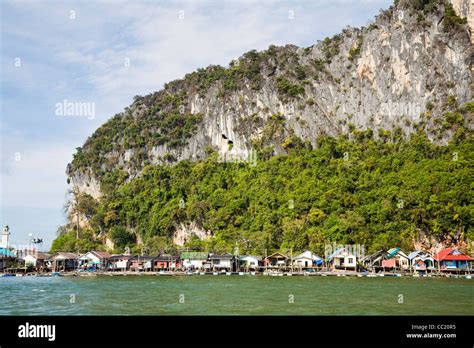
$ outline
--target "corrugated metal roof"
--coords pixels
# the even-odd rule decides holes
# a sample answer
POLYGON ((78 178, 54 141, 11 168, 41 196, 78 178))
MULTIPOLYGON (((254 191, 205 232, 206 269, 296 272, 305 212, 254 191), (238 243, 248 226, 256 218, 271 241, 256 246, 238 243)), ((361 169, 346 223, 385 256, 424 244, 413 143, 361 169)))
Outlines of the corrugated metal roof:
POLYGON ((207 260, 208 256, 208 253, 204 252, 190 252, 186 251, 181 253, 181 259, 200 260, 207 260))
POLYGON ((75 254, 76 253, 64 252, 59 252, 50 257, 52 258, 50 259, 77 259, 79 255, 75 254))
POLYGON ((111 257, 112 256, 108 253, 104 251, 100 251, 94 250, 90 252, 95 255, 99 258, 107 259, 111 257))

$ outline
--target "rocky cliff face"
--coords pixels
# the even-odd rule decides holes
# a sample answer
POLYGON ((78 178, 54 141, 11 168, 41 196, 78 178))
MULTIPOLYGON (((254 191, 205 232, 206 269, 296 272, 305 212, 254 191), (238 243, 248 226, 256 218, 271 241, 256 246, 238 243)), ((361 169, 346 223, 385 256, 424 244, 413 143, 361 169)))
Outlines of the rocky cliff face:
POLYGON ((68 167, 67 174, 76 190, 99 198, 103 189, 100 182, 111 172, 120 170, 125 180, 138 176, 145 165, 205 157, 211 149, 218 152, 222 158, 247 158, 253 148, 265 148, 274 153, 281 153, 295 141, 314 147, 319 136, 326 135, 351 134, 358 131, 373 130, 376 137, 379 129, 391 130, 406 136, 422 127, 433 142, 446 143, 452 134, 438 131, 436 120, 450 104, 460 104, 472 100, 472 35, 473 13, 471 0, 452 0, 453 8, 462 16, 467 17, 467 22, 449 15, 444 6, 436 1, 427 1, 428 5, 414 6, 411 1, 400 1, 394 6, 380 13, 371 25, 363 28, 347 28, 340 34, 307 48, 293 46, 271 47, 265 52, 248 52, 238 60, 231 63, 229 68, 209 67, 186 76, 183 80, 173 81, 161 91, 144 97, 136 97, 134 103, 121 114, 117 115, 100 128, 85 144, 68 167))
POLYGON ((470 31, 471 43, 474 43, 474 9, 472 0, 449 0, 452 5, 454 10, 460 17, 465 18, 466 18, 470 31))

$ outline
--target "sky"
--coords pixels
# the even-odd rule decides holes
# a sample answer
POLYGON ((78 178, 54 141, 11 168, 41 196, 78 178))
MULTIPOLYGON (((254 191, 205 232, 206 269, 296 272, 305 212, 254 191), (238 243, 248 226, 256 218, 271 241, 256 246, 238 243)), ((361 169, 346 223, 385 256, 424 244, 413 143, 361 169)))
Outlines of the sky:
POLYGON ((65 223, 63 208, 68 196, 68 187, 65 169, 76 149, 105 121, 131 104, 135 95, 144 95, 161 89, 164 83, 179 78, 198 68, 213 64, 227 66, 230 61, 253 49, 262 50, 272 44, 279 45, 292 44, 302 47, 307 47, 339 32, 347 26, 358 27, 368 24, 380 10, 388 8, 393 0, 307 0, 295 1, 255 0, 228 1, 224 0, 152 1, 84 1, 1 1, 0 6, 1 31, 0 42, 0 225, 9 224, 11 234, 10 241, 12 246, 20 247, 28 244, 30 234, 45 241, 41 249, 48 250, 59 226, 65 223), (88 109, 67 112, 60 107, 66 103, 86 105, 88 109))

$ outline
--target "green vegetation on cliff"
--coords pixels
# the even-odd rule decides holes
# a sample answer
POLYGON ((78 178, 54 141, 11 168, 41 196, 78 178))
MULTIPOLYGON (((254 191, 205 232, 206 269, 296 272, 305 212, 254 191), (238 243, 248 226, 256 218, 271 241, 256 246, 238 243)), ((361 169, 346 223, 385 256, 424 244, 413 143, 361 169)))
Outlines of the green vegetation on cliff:
MULTIPOLYGON (((325 243, 362 243, 370 250, 399 246, 409 250, 420 233, 440 239, 465 237, 474 240, 473 180, 474 146, 471 133, 455 124, 457 131, 452 140, 446 147, 430 143, 423 132, 415 133, 408 139, 399 138, 399 133, 380 130, 378 140, 374 139, 371 131, 355 131, 349 136, 337 138, 321 137, 315 149, 300 146, 288 148, 288 154, 258 160, 256 167, 246 163, 219 163, 216 153, 199 162, 182 161, 173 166, 167 165, 147 166, 141 176, 122 185, 117 189, 109 189, 98 205, 83 197, 80 208, 89 215, 91 228, 81 231, 80 245, 74 245, 75 228, 66 231, 53 243, 53 250, 75 250, 97 245, 97 241, 107 234, 115 243, 118 252, 129 245, 133 250, 138 237, 143 243, 142 247, 149 252, 172 250, 171 237, 179 224, 192 222, 213 233, 213 238, 207 241, 191 238, 186 247, 218 252, 231 251, 238 245, 242 253, 261 253, 277 250, 302 250, 306 248, 322 252, 325 243)), ((463 112, 472 112, 472 105, 468 103, 463 112)))

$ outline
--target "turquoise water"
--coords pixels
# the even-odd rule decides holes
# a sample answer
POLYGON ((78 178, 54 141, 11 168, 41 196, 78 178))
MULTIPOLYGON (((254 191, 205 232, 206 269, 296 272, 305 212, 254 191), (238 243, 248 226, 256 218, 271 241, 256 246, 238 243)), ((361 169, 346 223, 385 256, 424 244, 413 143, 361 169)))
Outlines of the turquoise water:
POLYGON ((24 277, 0 278, 0 290, 2 295, 0 315, 474 315, 474 279, 404 278, 306 277, 232 276, 191 276, 171 277, 149 276, 47 277, 24 277))

